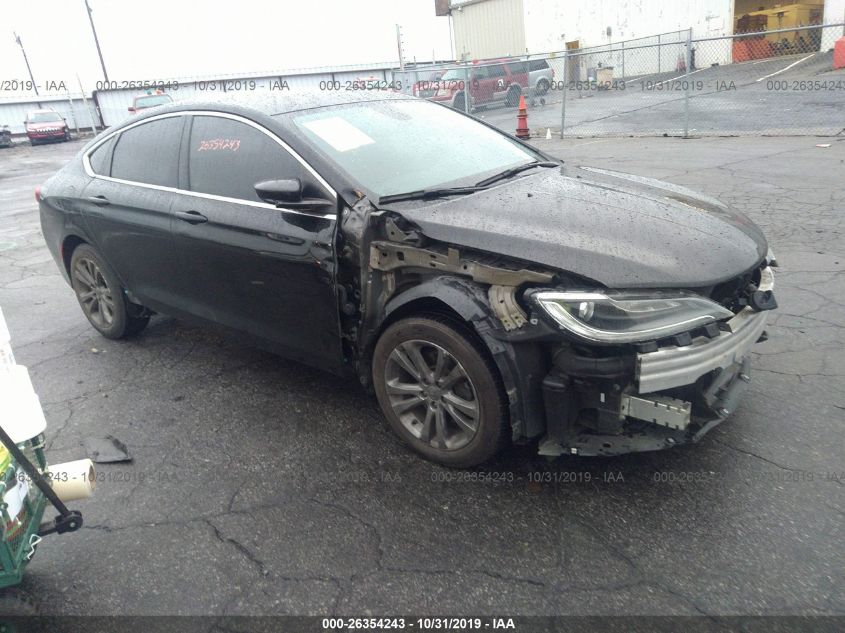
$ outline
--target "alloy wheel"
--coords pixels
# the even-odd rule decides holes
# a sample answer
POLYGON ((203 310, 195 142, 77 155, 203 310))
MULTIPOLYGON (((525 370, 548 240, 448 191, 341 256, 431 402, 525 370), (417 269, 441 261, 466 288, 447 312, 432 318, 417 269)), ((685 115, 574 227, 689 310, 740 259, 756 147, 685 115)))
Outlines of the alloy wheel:
POLYGON ((78 298, 83 310, 90 320, 102 328, 109 328, 115 320, 115 304, 112 292, 99 266, 93 260, 86 258, 80 258, 76 263, 73 272, 78 298))
POLYGON ((478 432, 480 417, 480 407, 477 392, 466 371, 452 354, 438 345, 424 340, 409 340, 401 343, 392 351, 386 362, 384 378, 390 405, 406 430, 418 439, 440 449, 457 450, 467 445, 478 432))

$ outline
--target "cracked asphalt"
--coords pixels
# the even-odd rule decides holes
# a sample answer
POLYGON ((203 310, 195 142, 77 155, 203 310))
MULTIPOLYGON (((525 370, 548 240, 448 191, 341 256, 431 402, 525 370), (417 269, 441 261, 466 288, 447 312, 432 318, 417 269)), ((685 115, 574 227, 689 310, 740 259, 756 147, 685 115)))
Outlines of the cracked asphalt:
POLYGON ((691 140, 657 138, 540 141, 536 144, 569 161, 662 178, 714 195, 745 212, 766 231, 780 263, 775 290, 781 308, 769 326, 770 341, 755 347, 753 381, 737 413, 696 445, 658 453, 599 459, 563 458, 549 463, 528 447, 514 448, 484 470, 452 472, 415 457, 395 439, 372 399, 355 384, 246 346, 212 331, 160 316, 136 339, 118 343, 101 338, 87 323, 43 243, 33 189, 72 156, 81 143, 0 150, 0 297, 18 362, 28 366, 48 419, 49 460, 56 462, 84 457, 84 438, 112 436, 127 444, 132 463, 99 465, 100 482, 93 499, 72 504, 84 512, 85 526, 79 533, 45 538, 28 570, 23 586, 41 599, 44 613, 68 615, 482 614, 531 615, 578 614, 845 614, 845 473, 843 431, 845 416, 845 285, 843 241, 845 138, 830 139, 826 149, 813 138, 718 138, 691 140))

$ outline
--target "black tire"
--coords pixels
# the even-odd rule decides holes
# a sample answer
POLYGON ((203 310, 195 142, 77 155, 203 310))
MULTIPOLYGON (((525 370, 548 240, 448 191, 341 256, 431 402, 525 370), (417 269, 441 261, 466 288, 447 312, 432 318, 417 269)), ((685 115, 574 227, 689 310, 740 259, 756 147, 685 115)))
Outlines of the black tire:
POLYGON ((123 289, 116 275, 100 254, 88 244, 81 244, 74 250, 71 258, 70 271, 72 285, 83 312, 93 327, 105 337, 111 339, 119 339, 134 335, 145 328, 149 320, 149 316, 131 316, 130 306, 124 295, 123 289))
POLYGON ((549 82, 545 79, 541 79, 537 82, 536 89, 536 95, 545 95, 548 91, 550 87, 549 82))
POLYGON ((465 94, 460 94, 455 97, 453 107, 457 110, 462 112, 466 112, 465 94))
MULTIPOLYGON (((465 468, 476 466, 494 457, 509 441, 510 427, 503 384, 493 361, 483 344, 467 326, 453 319, 439 315, 423 315, 400 320, 389 326, 377 341, 373 357, 373 377, 375 391, 383 412, 394 430, 407 445, 428 459, 450 467, 465 468), (432 371, 423 379, 407 370, 407 362, 415 356, 432 371)), ((421 366, 411 360, 412 370, 421 366)))
MULTIPOLYGON (((11 587, 4 589, 0 589, 0 625, 2 625, 4 616, 13 618, 20 617, 29 617, 39 615, 39 605, 30 594, 17 587, 11 587)), ((11 630, 21 630, 12 628, 11 630)))
POLYGON ((67 142, 71 141, 72 139, 69 129, 66 128, 65 131, 64 141, 67 142))
POLYGON ((516 107, 519 103, 519 99, 522 94, 522 91, 520 87, 516 85, 512 85, 508 90, 506 98, 506 104, 511 107, 516 107))
POLYGON ((29 142, 31 146, 35 146, 37 144, 35 140, 33 139, 29 139, 29 142))

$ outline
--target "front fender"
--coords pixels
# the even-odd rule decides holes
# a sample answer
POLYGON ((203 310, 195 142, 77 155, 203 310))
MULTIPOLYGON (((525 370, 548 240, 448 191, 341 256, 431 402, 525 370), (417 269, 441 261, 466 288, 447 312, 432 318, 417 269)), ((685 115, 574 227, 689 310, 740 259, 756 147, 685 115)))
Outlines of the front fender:
POLYGON ((539 345, 526 343, 516 344, 499 338, 504 331, 500 322, 490 307, 485 287, 470 280, 452 276, 437 276, 429 279, 391 298, 384 307, 385 320, 402 307, 423 299, 429 300, 434 299, 444 304, 471 326, 492 357, 500 373, 509 402, 509 409, 514 441, 537 436, 545 430, 545 418, 542 402, 541 382, 547 371, 539 345))

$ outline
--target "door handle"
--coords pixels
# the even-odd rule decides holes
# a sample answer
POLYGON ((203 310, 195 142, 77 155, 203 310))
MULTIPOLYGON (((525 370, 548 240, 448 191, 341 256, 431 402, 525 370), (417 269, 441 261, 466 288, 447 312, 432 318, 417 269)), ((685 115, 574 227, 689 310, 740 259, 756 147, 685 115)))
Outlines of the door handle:
POLYGON ((200 213, 196 211, 176 211, 175 214, 176 218, 191 224, 199 224, 207 222, 208 218, 200 213))
POLYGON ((88 202, 97 206, 106 206, 110 204, 110 202, 105 196, 99 195, 97 196, 92 196, 87 198, 88 202))

